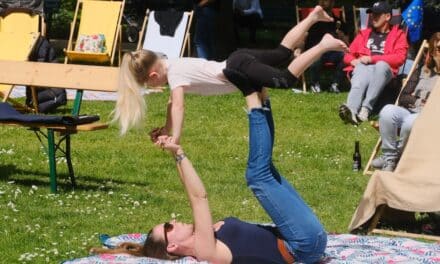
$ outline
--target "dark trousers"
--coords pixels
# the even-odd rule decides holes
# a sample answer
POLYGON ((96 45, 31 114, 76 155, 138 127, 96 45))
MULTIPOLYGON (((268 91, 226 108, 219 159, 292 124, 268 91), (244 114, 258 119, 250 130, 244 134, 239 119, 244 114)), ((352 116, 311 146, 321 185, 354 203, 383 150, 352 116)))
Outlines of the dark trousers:
MULTIPOLYGON (((288 88, 294 86, 298 78, 291 73, 286 68, 282 69, 276 67, 285 67, 287 63, 289 63, 292 57, 292 50, 280 45, 277 48, 268 50, 240 49, 234 52, 228 57, 226 69, 235 72, 239 75, 242 82, 238 82, 232 78, 228 78, 232 83, 238 87, 242 87, 245 85, 249 85, 257 90, 261 90, 262 87, 281 88, 288 88)), ((227 78, 229 76, 225 74, 227 78)))
POLYGON ((254 44, 256 44, 256 31, 258 27, 262 24, 262 20, 260 16, 257 14, 244 15, 239 13, 234 13, 234 33, 238 44, 239 43, 240 43, 239 29, 240 27, 244 27, 248 28, 249 34, 249 41, 254 44))
POLYGON ((320 59, 319 59, 310 66, 309 71, 311 79, 311 83, 314 84, 318 84, 320 81, 320 79, 322 67, 325 63, 331 63, 335 65, 336 67, 333 75, 332 82, 332 83, 336 83, 341 84, 342 81, 344 77, 344 74, 342 70, 344 65, 343 64, 343 60, 344 54, 343 52, 335 51, 330 51, 323 54, 320 59))

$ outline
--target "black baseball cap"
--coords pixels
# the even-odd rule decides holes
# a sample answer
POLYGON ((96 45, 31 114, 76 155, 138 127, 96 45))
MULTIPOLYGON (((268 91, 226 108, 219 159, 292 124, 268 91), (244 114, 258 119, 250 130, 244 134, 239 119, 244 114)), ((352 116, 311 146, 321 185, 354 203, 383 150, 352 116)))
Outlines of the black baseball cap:
POLYGON ((368 11, 365 12, 369 13, 380 14, 392 13, 392 9, 391 5, 387 4, 389 3, 385 1, 381 1, 374 3, 372 7, 366 10, 368 11))

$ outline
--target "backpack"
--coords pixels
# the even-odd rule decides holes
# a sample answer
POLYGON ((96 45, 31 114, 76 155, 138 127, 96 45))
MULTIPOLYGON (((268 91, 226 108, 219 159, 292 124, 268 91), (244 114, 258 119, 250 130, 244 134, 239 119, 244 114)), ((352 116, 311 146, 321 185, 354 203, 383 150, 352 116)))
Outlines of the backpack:
MULTIPOLYGON (((47 113, 53 111, 59 106, 66 105, 67 101, 66 89, 56 88, 41 88, 36 89, 37 93, 37 100, 38 108, 39 112, 43 113, 47 113)), ((53 47, 47 38, 40 36, 36 42, 34 48, 29 56, 29 61, 45 62, 56 63, 56 56, 55 51, 53 47)), ((32 93, 30 87, 26 87, 26 105, 33 107, 33 102, 32 93)))

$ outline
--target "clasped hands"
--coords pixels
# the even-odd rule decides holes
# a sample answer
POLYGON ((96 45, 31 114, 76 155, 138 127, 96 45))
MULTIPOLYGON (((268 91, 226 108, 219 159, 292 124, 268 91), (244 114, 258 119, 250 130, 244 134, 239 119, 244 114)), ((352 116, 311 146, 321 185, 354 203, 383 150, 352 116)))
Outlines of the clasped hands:
POLYGON ((182 148, 177 143, 177 139, 172 136, 170 136, 166 128, 164 127, 158 127, 156 128, 155 128, 149 133, 151 141, 157 146, 163 149, 164 151, 165 149, 175 154, 176 154, 177 150, 182 148))
POLYGON ((372 60, 371 56, 362 56, 358 58, 353 60, 350 62, 352 66, 356 66, 359 62, 360 63, 367 65, 371 63, 372 61, 372 60))

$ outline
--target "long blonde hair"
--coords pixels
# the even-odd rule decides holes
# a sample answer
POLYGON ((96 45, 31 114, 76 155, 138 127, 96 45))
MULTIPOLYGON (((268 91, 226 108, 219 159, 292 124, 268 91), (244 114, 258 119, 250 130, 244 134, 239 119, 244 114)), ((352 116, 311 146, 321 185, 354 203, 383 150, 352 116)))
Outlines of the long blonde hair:
POLYGON ((110 249, 100 248, 91 248, 89 253, 98 254, 119 254, 123 253, 128 254, 139 257, 150 257, 165 260, 175 260, 183 257, 181 256, 173 255, 168 253, 166 249, 167 247, 165 241, 158 239, 154 238, 151 231, 150 231, 144 244, 140 244, 128 242, 121 243, 115 248, 110 249))
POLYGON ((113 112, 113 118, 112 122, 119 122, 121 136, 124 135, 130 128, 139 126, 144 118, 146 108, 146 104, 140 90, 141 88, 145 87, 145 84, 148 79, 148 74, 151 68, 158 58, 154 52, 147 50, 140 50, 133 52, 129 52, 124 54, 120 68, 118 83, 118 95, 115 108, 113 112))

